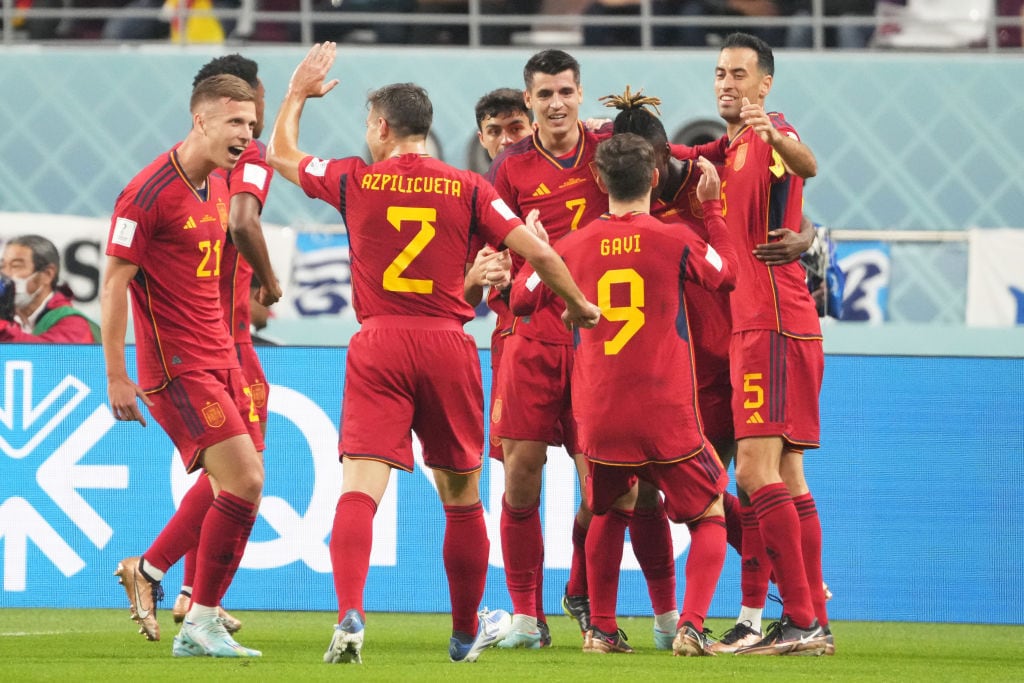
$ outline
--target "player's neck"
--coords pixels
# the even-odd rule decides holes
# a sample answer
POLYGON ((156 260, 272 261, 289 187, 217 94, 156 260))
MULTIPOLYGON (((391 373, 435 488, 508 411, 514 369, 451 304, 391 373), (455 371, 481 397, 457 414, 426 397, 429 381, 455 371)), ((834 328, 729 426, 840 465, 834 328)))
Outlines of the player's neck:
POLYGON ((187 138, 175 151, 180 167, 186 178, 196 189, 203 189, 209 175, 217 166, 199 151, 187 138))
POLYGON ((650 197, 648 194, 646 197, 629 200, 616 200, 609 197, 609 213, 618 216, 623 216, 635 213, 650 213, 650 197))
POLYGON ((396 142, 387 155, 389 157, 396 157, 408 154, 413 154, 426 155, 428 152, 425 139, 421 138, 405 140, 396 142))
POLYGON ((545 150, 557 157, 567 154, 575 149, 579 143, 580 135, 580 129, 579 125, 575 125, 566 132, 552 133, 548 131, 539 130, 539 138, 541 143, 545 150))

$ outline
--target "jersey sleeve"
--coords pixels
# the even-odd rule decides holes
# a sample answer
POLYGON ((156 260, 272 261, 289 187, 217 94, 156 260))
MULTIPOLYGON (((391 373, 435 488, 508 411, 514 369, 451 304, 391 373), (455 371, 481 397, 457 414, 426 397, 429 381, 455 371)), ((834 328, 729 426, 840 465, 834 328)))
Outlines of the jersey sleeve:
POLYGON ((341 207, 341 180, 344 175, 365 166, 365 162, 356 157, 328 160, 309 156, 300 161, 298 174, 301 188, 311 198, 320 199, 335 207, 341 207))
POLYGON ((478 199, 476 203, 478 233, 481 239, 499 249, 508 234, 517 227, 524 225, 523 221, 508 205, 505 201, 491 185, 481 179, 475 189, 478 199))
POLYGON ((265 203, 273 176, 273 170, 266 161, 263 151, 265 149, 259 141, 253 140, 237 166, 232 171, 229 176, 229 190, 231 196, 243 193, 249 193, 256 197, 262 207, 265 203))
POLYGON ((696 258, 688 259, 687 264, 687 278, 695 281, 707 289, 730 291, 735 287, 735 266, 737 254, 722 213, 720 200, 710 200, 702 203, 705 224, 709 235, 709 242, 704 242, 694 235, 692 237, 696 258))
POLYGON ((509 306, 514 316, 527 316, 544 307, 557 296, 541 281, 539 276, 528 262, 516 275, 509 290, 509 306))
POLYGON ((106 254, 124 259, 140 266, 153 230, 158 221, 155 213, 156 207, 145 212, 136 200, 136 195, 134 189, 128 189, 118 197, 112 218, 107 241, 106 254))

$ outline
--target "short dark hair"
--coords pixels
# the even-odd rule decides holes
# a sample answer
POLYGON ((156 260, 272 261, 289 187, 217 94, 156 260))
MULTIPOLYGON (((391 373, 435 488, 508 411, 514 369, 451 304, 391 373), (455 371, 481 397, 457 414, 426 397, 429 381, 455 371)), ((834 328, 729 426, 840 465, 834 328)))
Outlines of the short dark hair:
POLYGON ((618 200, 630 200, 645 197, 651 190, 651 185, 655 164, 655 157, 652 145, 642 137, 633 133, 619 133, 600 143, 595 154, 595 161, 602 180, 611 198, 618 200))
POLYGON ((53 242, 43 236, 35 234, 27 234, 10 239, 6 244, 27 247, 32 253, 33 271, 40 271, 53 264, 56 269, 54 280, 55 284, 59 278, 60 268, 60 254, 53 242))
POLYGON ((511 88, 499 88, 484 95, 476 102, 475 113, 478 130, 485 119, 509 114, 522 113, 529 116, 529 111, 525 104, 522 91, 511 88))
POLYGON ((420 86, 413 83, 394 83, 370 92, 367 98, 368 107, 386 120, 398 137, 422 136, 426 137, 432 124, 433 110, 427 91, 420 86))
POLYGON ((762 73, 768 75, 774 75, 774 58, 771 46, 764 40, 756 36, 741 32, 733 32, 726 37, 721 46, 721 50, 732 48, 745 48, 753 50, 757 55, 758 66, 762 73))
POLYGON ((534 75, 540 73, 551 75, 556 75, 568 70, 572 70, 576 86, 580 86, 580 66, 577 60, 566 52, 556 49, 547 49, 533 55, 524 66, 524 82, 527 90, 531 89, 534 75))
POLYGON ((259 83, 258 74, 258 67, 257 62, 236 53, 215 58, 204 65, 195 76, 193 82, 193 88, 201 81, 212 76, 226 74, 237 76, 254 88, 258 87, 259 83))
POLYGON ((256 102, 256 94, 252 87, 241 78, 228 74, 220 74, 201 80, 193 89, 189 108, 194 111, 198 103, 225 98, 241 102, 256 102))

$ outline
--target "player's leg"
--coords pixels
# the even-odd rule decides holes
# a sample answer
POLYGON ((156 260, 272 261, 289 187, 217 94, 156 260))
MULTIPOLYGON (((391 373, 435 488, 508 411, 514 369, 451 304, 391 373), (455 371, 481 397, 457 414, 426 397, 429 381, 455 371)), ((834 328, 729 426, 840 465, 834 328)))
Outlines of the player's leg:
POLYGON ((510 439, 503 438, 505 484, 500 525, 502 548, 507 584, 513 607, 513 625, 508 637, 500 643, 500 647, 509 647, 534 649, 540 647, 540 635, 537 625, 536 583, 538 571, 542 571, 543 539, 539 511, 543 466, 546 461, 547 446, 545 442, 510 439))
POLYGON ((183 644, 185 653, 192 655, 191 646, 199 646, 208 656, 243 657, 261 655, 258 651, 242 647, 226 631, 218 613, 218 607, 243 553, 255 520, 264 478, 262 460, 250 434, 234 436, 207 447, 202 455, 202 463, 210 478, 216 496, 204 519, 197 549, 197 565, 191 605, 176 643, 175 654, 182 654, 178 646, 183 644))
POLYGON ((452 607, 452 634, 449 647, 449 654, 452 662, 475 661, 485 649, 495 644, 506 636, 511 626, 511 616, 503 610, 477 612, 481 604, 485 587, 490 546, 479 493, 479 470, 466 474, 449 472, 435 469, 433 473, 439 496, 444 507, 446 522, 443 550, 443 556, 452 607))
POLYGON ((661 650, 671 650, 679 616, 676 599, 676 569, 671 529, 660 492, 654 484, 641 479, 639 483, 637 502, 629 528, 633 550, 645 578, 655 617, 653 631, 655 648, 661 650))
POLYGON ((369 567, 373 536, 373 521, 378 505, 386 490, 391 475, 391 466, 377 460, 344 457, 342 461, 343 487, 336 509, 329 548, 339 610, 332 640, 323 658, 325 663, 360 663, 364 634, 365 614, 363 608, 363 596, 369 567))
POLYGON ((573 549, 568 580, 566 584, 562 600, 563 611, 578 622, 581 634, 585 634, 590 629, 590 608, 587 577, 586 542, 589 527, 593 516, 586 501, 586 479, 590 467, 582 453, 573 455, 581 497, 581 501, 574 519, 572 534, 571 538, 573 549))
POLYGON ((637 495, 637 479, 631 468, 611 467, 594 464, 585 490, 590 508, 598 512, 592 518, 586 544, 586 555, 589 593, 591 601, 591 627, 584 635, 583 651, 595 653, 633 653, 632 649, 626 641, 625 634, 619 629, 616 618, 618 585, 625 533, 633 513, 637 495))

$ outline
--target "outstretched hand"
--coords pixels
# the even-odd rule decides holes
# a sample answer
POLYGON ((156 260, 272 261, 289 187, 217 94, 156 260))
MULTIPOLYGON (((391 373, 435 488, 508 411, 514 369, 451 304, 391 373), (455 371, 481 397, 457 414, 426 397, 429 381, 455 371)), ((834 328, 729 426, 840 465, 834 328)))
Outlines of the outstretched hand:
POLYGON ((314 44, 304 58, 296 68, 289 83, 289 91, 307 98, 321 98, 339 84, 339 79, 325 80, 335 60, 336 54, 336 43, 328 41, 314 44))
POLYGON ((760 103, 752 103, 745 96, 742 100, 742 106, 740 112, 740 117, 746 125, 750 125, 763 141, 771 146, 775 138, 780 135, 774 126, 770 118, 760 103))

